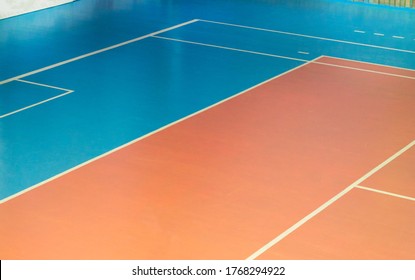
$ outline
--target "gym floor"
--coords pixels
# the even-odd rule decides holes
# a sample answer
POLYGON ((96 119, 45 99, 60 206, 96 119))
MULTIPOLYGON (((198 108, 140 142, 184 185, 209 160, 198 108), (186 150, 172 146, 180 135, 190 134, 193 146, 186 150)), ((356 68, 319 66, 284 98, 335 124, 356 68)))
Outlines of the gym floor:
POLYGON ((337 0, 292 1, 272 0, 124 0, 81 0, 72 3, 0 21, 0 259, 153 259, 294 259, 338 260, 343 259, 415 259, 415 28, 415 10, 337 0))

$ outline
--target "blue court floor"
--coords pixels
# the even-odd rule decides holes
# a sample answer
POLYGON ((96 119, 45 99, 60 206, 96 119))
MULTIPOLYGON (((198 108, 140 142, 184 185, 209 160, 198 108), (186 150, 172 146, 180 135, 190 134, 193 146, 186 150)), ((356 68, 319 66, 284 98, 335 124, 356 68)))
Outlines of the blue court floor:
POLYGON ((1 38, 0 55, 1 141, 0 198, 5 198, 114 148, 230 96, 280 73, 323 55, 413 69, 415 63, 415 10, 353 3, 345 1, 109 1, 82 0, 74 3, 0 21, 1 38), (72 94, 12 115, 7 114, 68 92, 72 94), (21 82, 17 78, 58 88, 47 87, 21 82))

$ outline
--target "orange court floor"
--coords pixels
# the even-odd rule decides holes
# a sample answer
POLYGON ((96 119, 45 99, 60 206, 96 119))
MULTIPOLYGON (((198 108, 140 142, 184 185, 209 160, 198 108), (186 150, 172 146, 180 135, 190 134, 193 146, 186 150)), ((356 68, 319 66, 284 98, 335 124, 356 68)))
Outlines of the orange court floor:
POLYGON ((321 57, 258 85, 216 105, 168 126, 97 158, 0 205, 0 251, 2 259, 269 259, 413 259, 415 255, 415 190, 415 139, 415 72, 388 67, 327 57, 321 57))
POLYGON ((415 260, 415 10, 346 0, 209 0, 81 0, 49 9, 0 20, 0 260, 371 260, 415 260))

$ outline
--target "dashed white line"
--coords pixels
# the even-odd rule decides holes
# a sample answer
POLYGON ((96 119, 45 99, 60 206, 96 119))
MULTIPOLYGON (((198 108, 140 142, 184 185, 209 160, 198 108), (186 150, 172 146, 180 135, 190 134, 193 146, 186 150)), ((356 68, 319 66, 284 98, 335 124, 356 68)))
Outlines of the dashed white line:
POLYGON ((406 38, 402 36, 398 36, 394 35, 392 37, 396 39, 404 39, 406 38))
MULTIPOLYGON (((241 49, 232 48, 218 45, 207 44, 203 43, 172 38, 160 36, 153 36, 153 38, 157 38, 159 39, 175 41, 185 43, 210 47, 240 52, 253 54, 258 55, 273 57, 285 59, 305 62, 309 62, 309 60, 305 59, 283 56, 266 53, 259 52, 241 49)), ((395 74, 385 72, 369 70, 360 68, 339 65, 335 64, 327 63, 315 61, 313 63, 335 67, 355 70, 373 73, 403 78, 411 79, 415 80, 415 77, 395 74)))
POLYGON ((360 33, 364 34, 367 32, 360 30, 354 30, 355 33, 360 33))
POLYGON ((381 33, 374 33, 375 36, 385 36, 385 34, 381 33))
POLYGON ((375 45, 355 42, 322 37, 296 33, 282 31, 262 28, 241 25, 222 22, 214 21, 209 20, 199 19, 200 22, 204 22, 223 25, 232 26, 242 28, 262 31, 289 35, 315 39, 328 41, 342 43, 355 45, 373 48, 388 50, 408 53, 415 54, 415 51, 402 49, 393 48, 375 45))

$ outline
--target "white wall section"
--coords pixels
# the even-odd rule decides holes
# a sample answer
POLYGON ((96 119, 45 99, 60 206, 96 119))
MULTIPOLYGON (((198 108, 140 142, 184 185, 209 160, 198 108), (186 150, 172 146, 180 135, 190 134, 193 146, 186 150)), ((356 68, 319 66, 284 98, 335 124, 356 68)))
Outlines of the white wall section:
POLYGON ((0 0, 0 19, 2 19, 30 12, 47 8, 67 3, 75 1, 76 0, 0 0))

